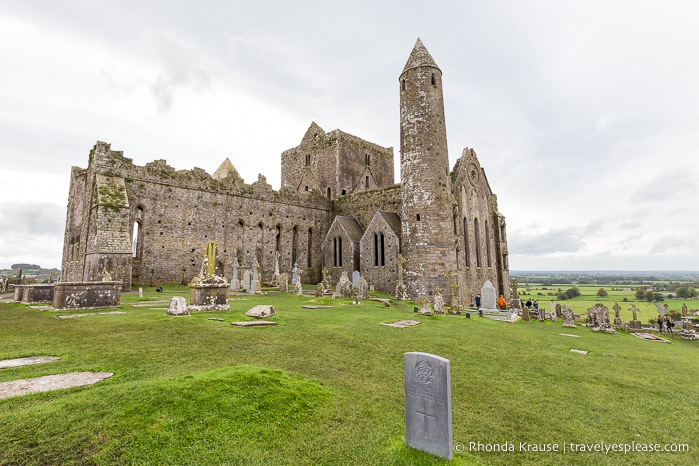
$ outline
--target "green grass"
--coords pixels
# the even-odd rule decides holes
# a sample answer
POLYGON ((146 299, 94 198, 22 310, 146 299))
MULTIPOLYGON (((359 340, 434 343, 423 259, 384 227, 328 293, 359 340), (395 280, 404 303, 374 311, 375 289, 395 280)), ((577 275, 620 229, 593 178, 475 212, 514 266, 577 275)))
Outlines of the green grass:
POLYGON ((55 311, 38 311, 19 304, 0 304, 0 359, 42 355, 61 356, 55 363, 0 370, 0 382, 44 375, 89 370, 114 372, 116 376, 95 385, 22 396, 0 401, 0 464, 442 464, 447 462, 404 446, 403 352, 424 350, 451 360, 453 439, 466 445, 466 452, 455 454, 455 464, 699 464, 697 392, 699 385, 699 343, 677 339, 671 344, 650 343, 626 334, 602 335, 585 328, 568 329, 552 323, 526 322, 510 324, 460 316, 420 317, 412 312, 413 303, 398 303, 390 308, 369 300, 355 306, 348 300, 321 300, 335 309, 301 309, 302 304, 318 304, 320 300, 275 294, 230 300, 232 311, 199 313, 180 318, 166 316, 163 302, 147 307, 130 306, 188 294, 187 288, 167 288, 163 294, 147 289, 143 301, 135 293, 123 294, 121 309, 129 313, 59 320, 55 311), (583 453, 571 454, 526 452, 504 453, 468 452, 469 442, 494 443, 567 443, 688 443, 689 453, 583 453), (243 313, 255 304, 274 303, 276 327, 237 328, 229 322, 248 319, 243 313), (397 330, 377 324, 401 319, 421 319, 422 326, 397 330), (587 356, 569 352, 570 347, 591 351, 587 356), (210 321, 209 317, 223 317, 227 322, 210 321), (573 339, 560 333, 580 335, 573 339))

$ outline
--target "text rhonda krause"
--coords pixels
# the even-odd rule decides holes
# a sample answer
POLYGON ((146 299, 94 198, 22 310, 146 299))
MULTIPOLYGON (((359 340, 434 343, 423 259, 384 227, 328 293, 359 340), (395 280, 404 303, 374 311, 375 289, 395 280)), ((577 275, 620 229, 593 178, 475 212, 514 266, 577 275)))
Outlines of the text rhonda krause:
MULTIPOLYGON (((689 451, 689 444, 683 444, 671 443, 667 444, 630 442, 632 443, 605 443, 607 442, 589 443, 563 442, 562 444, 556 443, 537 443, 523 442, 513 443, 507 441, 500 444, 494 443, 468 442, 468 452, 544 452, 569 453, 584 453, 601 452, 606 454, 613 453, 621 453, 626 454, 634 452, 685 452, 689 451)), ((454 449, 458 452, 464 452, 463 444, 456 443, 454 449)))

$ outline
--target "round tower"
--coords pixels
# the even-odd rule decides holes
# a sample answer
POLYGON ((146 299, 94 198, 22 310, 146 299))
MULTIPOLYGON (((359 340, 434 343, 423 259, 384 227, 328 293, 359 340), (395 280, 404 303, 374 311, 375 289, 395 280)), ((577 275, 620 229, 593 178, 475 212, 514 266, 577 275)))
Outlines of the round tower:
POLYGON ((419 38, 399 78, 400 94, 401 188, 401 250, 406 262, 404 268, 404 280, 409 296, 413 298, 433 294, 436 287, 440 286, 443 294, 450 293, 447 273, 457 276, 457 269, 451 185, 446 134, 442 85, 442 73, 419 38))

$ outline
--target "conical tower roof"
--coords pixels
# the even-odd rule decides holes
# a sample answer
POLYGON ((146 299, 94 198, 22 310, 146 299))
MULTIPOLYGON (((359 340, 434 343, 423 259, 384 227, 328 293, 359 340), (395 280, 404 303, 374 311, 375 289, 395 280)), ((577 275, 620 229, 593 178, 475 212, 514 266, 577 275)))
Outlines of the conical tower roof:
POLYGON ((224 161, 214 173, 211 177, 217 180, 221 180, 227 178, 231 173, 235 177, 240 177, 229 158, 226 158, 224 161))
POLYGON ((403 73, 408 70, 412 68, 425 66, 429 67, 433 67, 439 69, 435 62, 419 38, 418 38, 413 49, 403 70, 403 73))

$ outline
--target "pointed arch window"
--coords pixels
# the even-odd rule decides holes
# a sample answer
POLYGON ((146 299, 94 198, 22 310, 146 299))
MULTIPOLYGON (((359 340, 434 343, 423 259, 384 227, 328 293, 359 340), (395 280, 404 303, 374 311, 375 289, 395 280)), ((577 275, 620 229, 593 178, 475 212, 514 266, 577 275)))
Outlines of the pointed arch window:
POLYGON ((474 218, 474 240, 475 244, 476 262, 476 267, 482 267, 481 252, 480 230, 478 218, 474 218))
POLYGON ((307 267, 311 268, 313 263, 312 260, 312 253, 313 249, 312 244, 312 228, 308 228, 307 245, 307 267))
POLYGON ((468 221, 465 216, 463 220, 464 241, 464 245, 465 265, 467 267, 471 267, 470 258, 469 233, 468 228, 468 221))
POLYGON ((485 231, 486 255, 487 267, 492 267, 491 243, 490 238, 490 225, 488 221, 489 220, 486 220, 485 225, 485 231))

